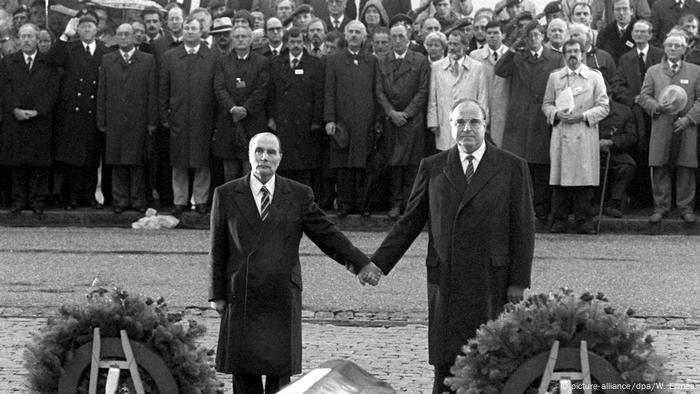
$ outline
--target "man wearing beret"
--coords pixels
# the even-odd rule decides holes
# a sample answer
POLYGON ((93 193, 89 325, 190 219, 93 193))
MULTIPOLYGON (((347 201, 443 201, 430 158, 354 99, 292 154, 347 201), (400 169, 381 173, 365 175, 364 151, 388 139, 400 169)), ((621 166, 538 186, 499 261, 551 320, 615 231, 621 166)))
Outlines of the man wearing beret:
MULTIPOLYGON (((64 70, 61 87, 55 134, 55 160, 64 164, 66 172, 67 201, 66 210, 76 209, 79 204, 86 205, 92 204, 97 184, 97 170, 100 165, 100 157, 104 149, 104 135, 96 128, 96 101, 98 86, 98 71, 103 55, 110 52, 103 43, 95 39, 97 32, 97 17, 90 11, 84 9, 67 24, 64 32, 52 47, 47 58, 56 66, 64 70), (69 42, 77 33, 78 39, 69 42)), ((102 176, 103 192, 107 191, 109 184, 108 177, 102 176)))

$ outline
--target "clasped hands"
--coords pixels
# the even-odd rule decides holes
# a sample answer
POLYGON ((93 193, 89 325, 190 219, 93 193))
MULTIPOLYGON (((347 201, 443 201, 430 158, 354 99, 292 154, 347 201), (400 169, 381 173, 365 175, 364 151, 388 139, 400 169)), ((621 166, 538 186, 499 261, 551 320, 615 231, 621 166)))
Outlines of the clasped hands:
POLYGON ((567 111, 558 111, 556 114, 557 117, 562 123, 567 124, 573 124, 578 123, 583 121, 584 119, 583 115, 580 113, 573 112, 567 111))
POLYGON ((365 284, 369 284, 373 286, 377 285, 380 279, 383 274, 382 270, 378 267, 372 262, 370 262, 365 266, 361 270, 357 275, 360 283, 364 286, 365 284))
POLYGON ((12 111, 14 115, 17 120, 28 120, 34 117, 38 116, 38 111, 34 110, 26 110, 18 108, 16 108, 12 111))

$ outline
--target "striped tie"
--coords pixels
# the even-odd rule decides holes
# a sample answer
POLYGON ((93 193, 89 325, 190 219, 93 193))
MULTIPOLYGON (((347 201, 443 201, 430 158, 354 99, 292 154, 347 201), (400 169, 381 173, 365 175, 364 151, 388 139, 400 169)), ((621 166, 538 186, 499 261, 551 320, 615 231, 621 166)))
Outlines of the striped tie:
POLYGON ((474 174, 474 169, 473 162, 474 156, 472 155, 467 155, 466 158, 469 162, 467 167, 465 173, 467 184, 469 184, 474 174))
POLYGON ((265 221, 269 214, 270 208, 270 194, 268 190, 264 185, 261 189, 261 193, 263 194, 261 205, 261 217, 262 221, 265 221))

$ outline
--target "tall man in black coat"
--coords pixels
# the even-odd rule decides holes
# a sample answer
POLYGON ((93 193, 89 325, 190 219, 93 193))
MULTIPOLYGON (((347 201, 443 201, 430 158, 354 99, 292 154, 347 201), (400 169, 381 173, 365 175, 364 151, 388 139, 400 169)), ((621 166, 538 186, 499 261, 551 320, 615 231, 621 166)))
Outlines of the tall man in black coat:
POLYGON ((353 246, 315 203, 313 193, 309 187, 275 174, 283 155, 279 140, 272 133, 261 133, 251 139, 249 148, 250 174, 215 188, 211 216, 211 239, 209 281, 209 300, 222 317, 216 354, 216 371, 233 374, 233 394, 251 394, 274 393, 290 381, 290 375, 301 373, 301 304, 302 280, 299 252, 300 238, 305 234, 325 253, 354 273, 360 273, 360 283, 376 284, 378 278, 366 255, 353 246), (372 278, 364 280, 371 274, 364 269, 372 270, 372 278), (261 375, 266 375, 264 390, 261 375))
POLYGON ((628 0, 615 0, 613 7, 615 21, 609 24, 602 29, 598 35, 596 45, 597 48, 604 50, 612 56, 616 64, 619 62, 619 58, 625 53, 634 47, 634 42, 631 36, 633 26, 632 21, 632 11, 628 0))
MULTIPOLYGON (((65 164, 68 199, 66 209, 71 210, 76 208, 80 202, 89 203, 93 201, 97 183, 97 170, 100 165, 101 156, 104 149, 104 135, 96 128, 96 104, 98 72, 102 57, 108 50, 102 42, 95 39, 97 32, 97 19, 92 13, 84 12, 81 17, 71 19, 62 35, 54 44, 47 57, 52 64, 63 69, 60 98, 57 110, 57 122, 55 130, 55 160, 65 164), (77 32, 80 39, 68 42, 77 32)), ((103 171, 102 181, 103 193, 109 190, 109 176, 103 171)))
POLYGON ((424 56, 407 48, 410 42, 408 31, 404 25, 398 24, 390 29, 391 53, 379 63, 376 86, 378 101, 383 110, 384 137, 388 150, 388 163, 391 168, 391 209, 388 216, 392 219, 396 219, 405 207, 420 161, 424 157, 425 123, 425 111, 428 94, 430 75, 429 64, 424 56))
POLYGON ((0 86, 2 90, 2 131, 0 135, 0 163, 9 166, 12 183, 12 212, 17 212, 31 204, 32 210, 38 214, 43 212, 46 197, 49 192, 49 176, 52 159, 52 117, 54 105, 58 97, 59 81, 57 71, 37 49, 39 28, 30 22, 20 27, 18 32, 20 51, 3 58, 0 70, 0 86))
POLYGON ((285 159, 280 168, 280 174, 312 187, 312 175, 319 175, 321 159, 321 140, 324 135, 323 124, 324 72, 322 61, 310 55, 304 48, 304 35, 298 28, 292 27, 285 35, 284 39, 287 50, 271 61, 267 104, 269 121, 268 125, 271 130, 275 131, 285 149, 285 159))
MULTIPOLYGON (((534 214, 532 206, 532 191, 529 172, 525 161, 484 141, 486 125, 485 114, 476 101, 464 101, 451 112, 451 132, 457 146, 422 160, 406 211, 393 227, 371 259, 386 275, 392 270, 427 223, 436 256, 428 270, 428 280, 438 283, 436 298, 429 306, 429 363, 435 366, 434 394, 450 391, 444 382, 457 355, 479 327, 502 312, 504 304, 521 300, 525 288, 529 287, 534 247, 534 214)), ((372 280, 375 274, 371 266, 360 274, 362 280, 372 280)))
POLYGON ((105 162, 112 166, 112 179, 113 209, 115 213, 120 213, 130 206, 143 213, 146 209, 146 184, 145 149, 147 136, 154 133, 158 124, 158 106, 157 71, 154 57, 135 49, 133 41, 133 27, 128 24, 122 24, 115 30, 119 50, 108 54, 103 57, 99 76, 97 108, 97 127, 106 135, 106 147, 105 162))
POLYGON ((223 160, 224 176, 227 182, 240 177, 247 172, 246 160, 247 144, 252 136, 266 130, 267 120, 265 113, 265 103, 269 80, 269 62, 264 56, 251 50, 252 32, 248 26, 235 26, 231 32, 233 51, 217 58, 214 77, 214 89, 218 103, 217 125, 213 140, 213 155, 223 160))

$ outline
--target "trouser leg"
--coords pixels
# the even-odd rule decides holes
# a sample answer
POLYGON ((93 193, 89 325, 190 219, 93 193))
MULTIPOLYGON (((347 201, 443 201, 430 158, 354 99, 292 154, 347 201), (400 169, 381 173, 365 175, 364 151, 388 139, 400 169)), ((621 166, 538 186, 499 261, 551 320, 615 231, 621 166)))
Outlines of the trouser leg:
POLYGON ((28 170, 29 178, 29 199, 33 206, 39 206, 43 207, 46 203, 46 199, 49 193, 49 184, 50 168, 46 167, 33 167, 28 170))
POLYGON ((173 167, 172 170, 172 185, 173 203, 176 205, 188 205, 189 189, 189 179, 188 168, 177 168, 173 167))
POLYGON ((654 205, 654 212, 665 215, 670 211, 671 205, 671 169, 667 166, 655 166, 651 168, 651 176, 654 205))
POLYGON ((593 216, 592 210, 593 186, 578 186, 576 187, 571 187, 571 192, 573 199, 573 209, 576 222, 579 223, 592 220, 593 216))
POLYGON ((546 219, 550 212, 552 203, 552 189, 549 184, 550 166, 546 164, 528 163, 529 167, 533 186, 533 198, 534 208, 537 218, 542 220, 546 219))
POLYGON ((403 201, 403 193, 404 171, 404 167, 400 167, 396 166, 390 168, 391 178, 390 186, 391 192, 391 208, 396 207, 401 208, 403 201))
POLYGON ((695 170, 696 169, 687 167, 678 166, 675 168, 676 192, 676 205, 681 213, 682 214, 694 212, 694 203, 696 187, 695 170))
POLYGON ((277 376, 265 375, 265 394, 273 394, 278 392, 281 388, 290 383, 290 376, 277 376))
POLYGON ((233 386, 233 394, 264 394, 262 382, 262 376, 258 375, 246 374, 233 374, 232 378, 233 386))
POLYGON ((610 200, 622 201, 626 197, 628 189, 634 177, 636 169, 634 165, 627 163, 611 163, 608 186, 610 191, 610 200))
POLYGON ((14 166, 10 168, 11 178, 11 197, 13 206, 20 206, 24 207, 28 204, 29 196, 29 189, 28 180, 29 172, 26 167, 14 166))
POLYGON ((567 188, 560 186, 552 186, 552 196, 551 200, 552 214, 554 221, 558 222, 562 222, 566 223, 568 220, 568 216, 570 211, 569 207, 568 198, 568 192, 567 188))
POLYGON ((130 180, 130 198, 131 206, 135 208, 144 207, 147 205, 147 200, 146 196, 147 192, 146 183, 146 166, 129 166, 130 180))
POLYGON ((223 159, 224 178, 227 183, 235 179, 242 177, 244 174, 244 163, 239 159, 223 159))
POLYGON ((129 206, 129 170, 128 166, 116 165, 112 165, 112 189, 113 205, 116 207, 120 207, 124 208, 129 206))
POLYGON ((193 190, 192 194, 195 202, 195 204, 207 204, 209 197, 211 177, 210 169, 207 167, 201 167, 195 169, 194 173, 193 190))
POLYGON ((451 392, 450 387, 444 384, 445 377, 453 376, 450 371, 451 364, 445 364, 441 365, 434 365, 435 371, 433 389, 432 394, 441 394, 445 392, 451 392))

